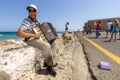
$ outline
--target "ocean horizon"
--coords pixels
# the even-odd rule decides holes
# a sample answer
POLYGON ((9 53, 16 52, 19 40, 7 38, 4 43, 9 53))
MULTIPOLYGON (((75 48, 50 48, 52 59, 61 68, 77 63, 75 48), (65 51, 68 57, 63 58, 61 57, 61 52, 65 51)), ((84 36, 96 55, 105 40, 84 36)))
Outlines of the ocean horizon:
MULTIPOLYGON (((0 42, 2 42, 6 40, 13 39, 17 41, 20 41, 25 39, 20 37, 19 37, 15 34, 18 32, 12 31, 5 31, 3 32, 4 31, 0 32, 0 42)), ((57 34, 63 34, 65 32, 63 31, 57 31, 57 34)))

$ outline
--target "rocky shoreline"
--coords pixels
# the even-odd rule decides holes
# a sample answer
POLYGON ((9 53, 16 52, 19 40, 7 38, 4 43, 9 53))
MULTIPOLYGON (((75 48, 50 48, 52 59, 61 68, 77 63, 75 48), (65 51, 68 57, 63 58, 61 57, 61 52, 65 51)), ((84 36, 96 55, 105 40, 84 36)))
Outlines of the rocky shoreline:
MULTIPOLYGON (((40 64, 42 68, 43 69, 38 72, 40 73, 35 73, 35 68, 34 64, 37 62, 35 62, 35 58, 38 49, 34 47, 27 45, 25 42, 21 41, 8 40, 1 43, 0 44, 0 80, 92 80, 89 72, 88 67, 82 45, 81 45, 79 40, 75 35, 74 33, 66 33, 62 35, 59 35, 59 37, 55 42, 55 46, 51 49, 57 54, 53 54, 54 56, 54 61, 59 64, 57 65, 59 66, 55 67, 57 73, 56 77, 53 77, 49 75, 47 70, 42 66, 44 60, 43 59, 42 55, 39 56, 41 56, 39 65, 40 64)), ((38 54, 40 54, 39 52, 38 54)))

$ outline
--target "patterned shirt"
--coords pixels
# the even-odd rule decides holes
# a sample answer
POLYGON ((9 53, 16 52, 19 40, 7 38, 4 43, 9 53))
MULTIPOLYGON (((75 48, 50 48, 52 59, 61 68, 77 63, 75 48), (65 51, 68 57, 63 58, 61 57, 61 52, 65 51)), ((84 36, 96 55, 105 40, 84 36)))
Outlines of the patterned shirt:
POLYGON ((29 18, 31 17, 26 17, 28 18, 25 18, 21 24, 20 28, 21 28, 27 33, 33 33, 33 30, 32 29, 38 25, 39 25, 41 24, 37 21, 39 20, 34 21, 29 18))

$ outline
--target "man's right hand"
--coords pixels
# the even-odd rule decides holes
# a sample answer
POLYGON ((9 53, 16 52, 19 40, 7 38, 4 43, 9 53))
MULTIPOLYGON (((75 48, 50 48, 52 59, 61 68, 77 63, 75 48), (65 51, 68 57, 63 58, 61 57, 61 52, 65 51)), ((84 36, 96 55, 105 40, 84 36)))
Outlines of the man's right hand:
POLYGON ((33 38, 31 37, 38 39, 39 39, 40 35, 41 34, 37 34, 31 33, 33 34, 27 33, 26 34, 22 28, 19 28, 17 34, 17 36, 27 38, 33 38))
POLYGON ((34 38, 39 39, 40 38, 40 34, 34 34, 34 38))

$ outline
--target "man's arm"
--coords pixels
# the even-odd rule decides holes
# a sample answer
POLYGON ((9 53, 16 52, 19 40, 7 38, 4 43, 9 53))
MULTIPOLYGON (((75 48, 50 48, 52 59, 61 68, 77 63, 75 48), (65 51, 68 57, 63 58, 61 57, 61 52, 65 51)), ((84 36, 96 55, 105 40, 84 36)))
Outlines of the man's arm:
POLYGON ((40 34, 35 34, 29 33, 25 33, 23 29, 21 28, 19 28, 17 34, 17 36, 25 38, 37 38, 37 40, 40 36, 40 34))

